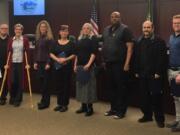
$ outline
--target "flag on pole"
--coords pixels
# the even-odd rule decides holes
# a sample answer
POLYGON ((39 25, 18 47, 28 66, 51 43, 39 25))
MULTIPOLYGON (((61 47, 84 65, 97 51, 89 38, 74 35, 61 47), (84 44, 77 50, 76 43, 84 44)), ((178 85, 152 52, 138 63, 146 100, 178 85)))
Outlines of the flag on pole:
POLYGON ((97 4, 96 0, 93 0, 93 3, 91 13, 90 24, 92 25, 93 29, 93 33, 94 35, 98 35, 99 33, 98 21, 97 8, 97 4))
POLYGON ((153 22, 153 1, 152 0, 148 0, 148 7, 147 20, 149 20, 153 22))

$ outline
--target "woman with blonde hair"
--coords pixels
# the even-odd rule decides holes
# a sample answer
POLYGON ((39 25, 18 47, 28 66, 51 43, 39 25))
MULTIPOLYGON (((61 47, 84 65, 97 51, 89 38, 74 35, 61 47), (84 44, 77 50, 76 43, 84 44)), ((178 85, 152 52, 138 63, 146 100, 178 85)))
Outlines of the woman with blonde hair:
POLYGON ((79 37, 78 40, 75 51, 76 56, 74 66, 74 70, 76 73, 76 96, 77 100, 81 102, 81 106, 80 109, 77 110, 76 113, 81 113, 85 112, 85 116, 91 116, 93 113, 93 108, 92 104, 97 101, 96 86, 96 81, 94 71, 94 63, 96 55, 97 49, 97 39, 92 33, 92 29, 93 31, 91 24, 87 23, 86 22, 83 26, 79 37))
POLYGON ((50 59, 49 55, 50 51, 50 47, 52 46, 53 42, 53 37, 51 28, 49 24, 46 20, 43 20, 39 22, 36 29, 36 42, 34 58, 34 68, 37 72, 37 76, 40 84, 39 85, 42 92, 42 96, 41 100, 38 104, 38 108, 39 110, 44 109, 49 107, 50 101, 50 94, 48 89, 49 85, 50 77, 50 59))

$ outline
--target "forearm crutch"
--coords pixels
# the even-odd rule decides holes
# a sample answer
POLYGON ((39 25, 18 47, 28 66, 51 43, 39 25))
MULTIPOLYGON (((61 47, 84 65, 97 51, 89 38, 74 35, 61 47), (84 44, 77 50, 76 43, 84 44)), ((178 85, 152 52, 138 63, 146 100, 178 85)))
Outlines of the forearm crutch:
MULTIPOLYGON (((33 104, 32 93, 31 82, 29 69, 30 68, 26 68, 27 72, 28 82, 29 90, 30 98, 30 102, 32 109, 34 107, 33 104)), ((27 52, 25 52, 25 56, 26 66, 29 65, 28 62, 27 56, 27 52)))
MULTIPOLYGON (((7 77, 7 72, 8 68, 5 68, 5 69, 2 82, 0 92, 0 97, 1 97, 4 87, 5 82, 7 77)), ((11 53, 12 52, 9 52, 8 55, 6 63, 7 66, 9 66, 8 63, 9 65, 9 61, 11 53)))

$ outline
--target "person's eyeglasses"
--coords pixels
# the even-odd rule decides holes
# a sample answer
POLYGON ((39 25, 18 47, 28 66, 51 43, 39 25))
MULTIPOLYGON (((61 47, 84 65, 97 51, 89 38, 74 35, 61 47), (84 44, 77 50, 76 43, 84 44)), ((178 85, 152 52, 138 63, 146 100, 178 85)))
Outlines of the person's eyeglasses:
POLYGON ((9 29, 7 28, 0 28, 1 29, 9 29))
POLYGON ((180 25, 180 23, 172 23, 175 25, 180 25))

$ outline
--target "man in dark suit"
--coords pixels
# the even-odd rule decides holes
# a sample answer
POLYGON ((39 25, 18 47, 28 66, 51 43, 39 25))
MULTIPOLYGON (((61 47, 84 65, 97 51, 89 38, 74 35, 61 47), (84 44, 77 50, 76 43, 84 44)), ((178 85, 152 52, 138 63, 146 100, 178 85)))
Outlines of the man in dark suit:
POLYGON ((164 120, 165 120, 164 116, 162 100, 163 92, 163 75, 165 74, 166 68, 166 45, 164 40, 154 34, 154 27, 152 22, 150 21, 145 21, 142 26, 143 35, 138 39, 137 44, 135 48, 135 72, 136 72, 135 76, 139 79, 140 89, 141 109, 143 113, 143 117, 138 120, 138 122, 143 123, 148 122, 153 120, 152 117, 154 112, 155 119, 158 127, 163 128, 164 126, 164 120))
MULTIPOLYGON (((9 36, 8 35, 8 25, 6 24, 1 24, 0 27, 0 70, 2 73, 2 78, 4 74, 4 67, 6 63, 7 55, 7 49, 9 36)), ((7 91, 8 93, 7 89, 7 85, 5 83, 5 86, 3 90, 2 94, 0 98, 0 105, 5 105, 6 101, 7 91)))

